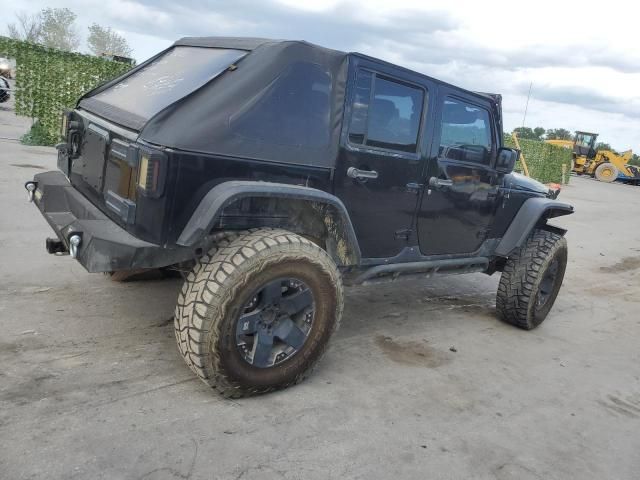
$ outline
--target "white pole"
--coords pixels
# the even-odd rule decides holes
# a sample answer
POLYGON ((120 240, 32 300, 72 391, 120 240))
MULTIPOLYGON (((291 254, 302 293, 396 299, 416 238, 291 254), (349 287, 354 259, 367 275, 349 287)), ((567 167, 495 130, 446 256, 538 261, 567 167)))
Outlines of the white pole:
POLYGON ((532 87, 532 83, 531 81, 530 85, 527 98, 525 109, 523 117, 522 127, 524 127, 528 108, 528 106, 531 94, 532 87))

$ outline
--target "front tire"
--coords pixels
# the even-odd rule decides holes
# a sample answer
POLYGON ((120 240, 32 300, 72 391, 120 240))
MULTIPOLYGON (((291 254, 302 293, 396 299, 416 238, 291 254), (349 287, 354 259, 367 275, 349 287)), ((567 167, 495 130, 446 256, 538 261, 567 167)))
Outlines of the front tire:
POLYGON ((602 182, 610 183, 615 181, 618 176, 618 170, 616 166, 610 163, 606 162, 599 165, 596 169, 594 173, 596 179, 602 182))
POLYGON ((211 255, 204 256, 187 278, 178 299, 175 314, 175 332, 178 346, 188 366, 207 384, 226 396, 235 398, 280 389, 302 381, 321 357, 333 332, 338 328, 343 308, 343 293, 340 275, 334 263, 324 250, 309 240, 285 230, 263 229, 241 235, 224 247, 214 249, 211 255))
POLYGON ((496 306, 499 317, 504 321, 523 329, 530 330, 538 326, 544 321, 552 307, 560 289, 565 273, 567 261, 567 244, 565 238, 558 234, 543 230, 534 230, 533 234, 529 237, 524 245, 508 258, 501 276, 496 299, 496 306))

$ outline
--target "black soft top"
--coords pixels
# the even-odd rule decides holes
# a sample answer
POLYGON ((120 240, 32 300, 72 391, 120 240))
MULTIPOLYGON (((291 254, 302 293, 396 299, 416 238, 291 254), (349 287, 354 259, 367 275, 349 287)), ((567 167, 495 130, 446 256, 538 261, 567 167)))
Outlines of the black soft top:
MULTIPOLYGON (((118 78, 91 91, 80 99, 78 106, 127 128, 140 132, 140 139, 150 143, 191 152, 324 167, 332 167, 337 156, 347 81, 348 59, 351 54, 314 45, 307 42, 240 37, 185 37, 175 42, 172 46, 118 78), (226 65, 209 80, 147 118, 102 100, 100 94, 113 87, 119 87, 130 77, 156 62, 173 49, 185 47, 206 48, 248 52, 231 65, 226 65)), ((499 96, 478 94, 493 101, 499 105, 499 96)))
POLYGON ((160 113, 147 124, 142 132, 142 138, 150 142, 192 151, 278 162, 324 166, 332 166, 337 155, 347 77, 347 54, 299 41, 274 41, 255 39, 188 38, 180 40, 177 44, 218 48, 252 49, 237 65, 237 70, 226 73, 183 100, 160 113))
POLYGON ((331 166, 337 154, 343 109, 347 70, 347 54, 300 41, 287 41, 250 38, 210 37, 189 37, 178 40, 173 46, 122 76, 86 94, 79 102, 79 106, 120 125, 140 132, 140 139, 153 144, 199 153, 241 157, 280 162, 324 166, 331 166), (100 93, 120 83, 160 58, 175 47, 198 47, 247 51, 246 55, 205 84, 148 118, 137 116, 100 100, 100 93))
POLYGON ((202 47, 217 48, 236 49, 250 51, 254 50, 261 45, 268 43, 283 43, 287 41, 281 40, 251 37, 183 37, 175 42, 172 46, 187 46, 202 47))

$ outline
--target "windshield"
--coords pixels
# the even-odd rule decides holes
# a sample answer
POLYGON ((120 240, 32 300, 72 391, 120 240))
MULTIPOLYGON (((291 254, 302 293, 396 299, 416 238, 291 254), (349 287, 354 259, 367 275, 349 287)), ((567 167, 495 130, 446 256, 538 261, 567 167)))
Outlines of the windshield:
POLYGON ((593 135, 584 133, 579 133, 578 135, 577 133, 576 143, 577 145, 587 147, 592 147, 593 145, 592 146, 594 139, 595 139, 593 135))
POLYGON ((248 52, 241 50, 176 46, 154 61, 106 90, 95 95, 94 99, 143 118, 148 119, 169 105, 189 94, 220 74, 232 64, 244 56, 248 52))

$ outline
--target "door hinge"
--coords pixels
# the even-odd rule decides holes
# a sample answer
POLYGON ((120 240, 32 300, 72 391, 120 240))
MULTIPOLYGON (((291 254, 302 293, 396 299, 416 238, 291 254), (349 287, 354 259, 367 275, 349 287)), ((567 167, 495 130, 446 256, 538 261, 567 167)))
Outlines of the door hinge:
POLYGON ((399 240, 409 240, 410 237, 414 230, 410 229, 400 229, 402 230, 397 230, 395 233, 395 238, 399 240))
POLYGON ((407 184, 406 185, 406 189, 407 193, 418 194, 420 193, 420 191, 424 185, 422 184, 412 182, 407 184))

